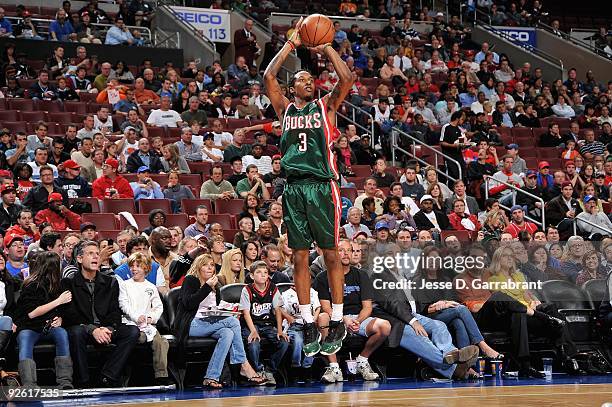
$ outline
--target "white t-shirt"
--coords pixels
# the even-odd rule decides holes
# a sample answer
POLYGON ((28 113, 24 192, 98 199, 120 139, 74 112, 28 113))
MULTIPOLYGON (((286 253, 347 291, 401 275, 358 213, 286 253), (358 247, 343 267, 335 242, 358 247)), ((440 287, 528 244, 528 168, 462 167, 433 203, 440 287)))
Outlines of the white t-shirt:
MULTIPOLYGON (((204 146, 203 145, 202 150, 206 150, 211 154, 221 157, 222 158, 221 162, 223 159, 223 152, 220 150, 216 148, 209 149, 204 146)), ((211 162, 216 162, 204 153, 202 153, 202 161, 211 162)))
POLYGON ((104 128, 107 128, 108 133, 112 133, 113 129, 113 124, 112 117, 110 114, 107 118, 106 121, 101 121, 96 114, 95 116, 94 114, 94 130, 100 131, 104 128))
MULTIPOLYGON (((301 316, 297 294, 294 288, 290 288, 282 293, 283 303, 283 310, 295 318, 295 323, 303 324, 303 320, 301 316)), ((313 314, 321 306, 319 300, 317 291, 312 288, 310 290, 310 298, 313 314)), ((287 321, 283 320, 283 327, 286 332, 288 326, 287 321)))
POLYGON ((177 122, 182 121, 181 117, 176 111, 172 110, 163 111, 160 109, 155 109, 157 110, 152 110, 147 120, 147 124, 151 124, 160 127, 166 126, 175 128, 178 127, 177 122))
MULTIPOLYGON (((135 151, 138 150, 138 142, 136 141, 133 143, 129 143, 127 139, 123 145, 123 149, 121 152, 122 155, 124 155, 126 161, 130 154, 131 154, 135 151)), ((119 144, 119 140, 115 143, 119 144)))
POLYGON ((253 155, 248 154, 242 158, 243 168, 247 168, 248 165, 253 164, 257 166, 259 174, 264 175, 268 174, 268 173, 272 172, 272 160, 270 156, 262 156, 258 159, 255 159, 253 155))

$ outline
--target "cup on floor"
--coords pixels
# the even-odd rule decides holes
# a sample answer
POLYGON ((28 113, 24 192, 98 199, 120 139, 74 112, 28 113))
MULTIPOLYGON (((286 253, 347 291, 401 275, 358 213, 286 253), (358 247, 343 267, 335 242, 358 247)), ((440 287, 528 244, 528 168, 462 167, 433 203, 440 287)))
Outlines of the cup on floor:
POLYGON ((551 378, 552 376, 552 371, 553 359, 551 358, 542 358, 543 370, 547 378, 551 378))
POLYGON ((490 363, 492 376, 495 378, 501 378, 502 376, 503 362, 500 360, 492 360, 490 363))

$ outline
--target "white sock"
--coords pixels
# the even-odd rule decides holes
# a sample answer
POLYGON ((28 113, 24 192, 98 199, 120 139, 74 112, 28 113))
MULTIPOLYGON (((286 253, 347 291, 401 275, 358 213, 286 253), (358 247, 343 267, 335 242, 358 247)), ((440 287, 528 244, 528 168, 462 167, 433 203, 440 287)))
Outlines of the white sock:
POLYGON ((307 305, 299 305, 300 313, 304 321, 304 323, 313 323, 314 321, 313 313, 312 312, 312 308, 310 304, 305 304, 307 305))
POLYGON ((369 362, 368 361, 368 358, 361 356, 363 355, 358 355, 356 359, 356 362, 360 364, 369 362))
POLYGON ((330 367, 334 369, 339 369, 339 364, 336 362, 330 362, 329 364, 329 368, 330 367))
POLYGON ((331 320, 334 321, 342 321, 343 317, 343 304, 341 303, 339 304, 332 304, 332 311, 331 320))

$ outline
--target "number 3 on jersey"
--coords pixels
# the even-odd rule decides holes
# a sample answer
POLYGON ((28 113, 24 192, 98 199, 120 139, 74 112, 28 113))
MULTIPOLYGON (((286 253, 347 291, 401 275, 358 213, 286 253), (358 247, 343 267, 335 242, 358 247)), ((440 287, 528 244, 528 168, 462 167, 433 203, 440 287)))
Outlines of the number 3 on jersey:
POLYGON ((298 151, 303 152, 307 151, 308 144, 307 135, 306 133, 299 133, 298 138, 299 136, 299 142, 298 151))

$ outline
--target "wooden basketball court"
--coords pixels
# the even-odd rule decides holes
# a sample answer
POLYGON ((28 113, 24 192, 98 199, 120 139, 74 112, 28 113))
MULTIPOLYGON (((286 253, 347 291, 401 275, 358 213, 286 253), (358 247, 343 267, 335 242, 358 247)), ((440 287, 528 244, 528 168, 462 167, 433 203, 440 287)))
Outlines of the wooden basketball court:
POLYGON ((517 406, 552 407, 561 406, 584 407, 601 406, 607 402, 612 402, 612 383, 606 384, 529 385, 523 386, 485 386, 453 388, 438 388, 414 389, 358 391, 343 392, 331 390, 321 393, 249 396, 245 397, 224 397, 223 392, 202 392, 202 399, 162 401, 150 403, 122 404, 122 406, 140 406, 147 405, 165 407, 239 407, 328 406, 411 407, 453 407, 476 406, 486 407, 517 406))

